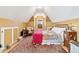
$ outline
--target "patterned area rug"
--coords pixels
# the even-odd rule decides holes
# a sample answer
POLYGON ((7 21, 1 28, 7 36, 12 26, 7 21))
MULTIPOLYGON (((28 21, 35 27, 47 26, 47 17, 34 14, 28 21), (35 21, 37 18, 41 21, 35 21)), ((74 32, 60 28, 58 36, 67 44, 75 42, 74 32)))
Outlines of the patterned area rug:
POLYGON ((40 45, 35 48, 32 44, 33 37, 31 36, 28 37, 24 39, 13 49, 8 53, 65 53, 65 52, 60 45, 40 45))

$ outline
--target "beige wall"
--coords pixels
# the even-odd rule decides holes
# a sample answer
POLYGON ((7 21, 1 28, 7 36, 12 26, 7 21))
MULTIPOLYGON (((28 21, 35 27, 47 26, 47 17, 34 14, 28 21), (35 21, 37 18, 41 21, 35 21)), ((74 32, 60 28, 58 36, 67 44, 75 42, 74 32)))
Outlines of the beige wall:
POLYGON ((53 22, 50 20, 48 16, 46 18, 46 26, 48 27, 52 27, 53 26, 53 22))
POLYGON ((16 22, 9 19, 4 18, 0 18, 0 26, 9 26, 7 27, 13 26, 17 26, 17 23, 16 22))
POLYGON ((12 43, 12 29, 5 29, 4 32, 4 46, 6 46, 12 43))
MULTIPOLYGON (((0 26, 3 27, 17 27, 18 26, 18 22, 13 21, 5 18, 0 18, 0 26)), ((5 29, 4 32, 4 45, 6 46, 8 44, 12 44, 12 29, 5 29)), ((14 39, 17 39, 19 34, 18 32, 19 30, 18 28, 16 32, 16 30, 14 30, 14 39), (17 33, 18 33, 18 34, 17 34, 17 33)), ((0 33, 1 34, 1 30, 0 33)), ((0 35, 0 36, 1 36, 2 35, 0 35)), ((0 40, 1 40, 1 39, 0 38, 0 40)))
POLYGON ((1 42, 1 28, 0 30, 0 44, 1 42))
POLYGON ((16 42, 18 37, 19 37, 18 29, 14 29, 14 41, 16 42))
POLYGON ((77 41, 79 41, 79 18, 75 19, 64 21, 58 23, 64 24, 68 24, 69 26, 73 26, 72 30, 73 28, 76 32, 77 30, 77 41))
POLYGON ((24 22, 20 23, 19 24, 19 31, 20 31, 24 28, 26 27, 26 23, 24 22))
MULTIPOLYGON (((33 17, 26 23, 26 27, 34 27, 34 17, 33 17)), ((53 26, 53 22, 49 19, 50 18, 46 16, 46 27, 52 27, 53 26)), ((24 24, 24 23, 23 22, 23 24, 24 24)))
POLYGON ((34 27, 34 19, 33 15, 27 23, 26 22, 26 27, 34 27))

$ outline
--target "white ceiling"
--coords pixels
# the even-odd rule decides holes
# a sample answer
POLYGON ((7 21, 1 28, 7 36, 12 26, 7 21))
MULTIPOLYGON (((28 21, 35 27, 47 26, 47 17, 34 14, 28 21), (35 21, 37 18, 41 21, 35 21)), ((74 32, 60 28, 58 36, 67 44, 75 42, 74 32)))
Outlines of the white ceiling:
POLYGON ((79 7, 77 6, 74 7, 70 6, 52 6, 42 7, 38 7, 34 6, 36 7, 30 6, 0 6, 0 17, 3 17, 8 18, 14 20, 15 20, 19 21, 17 20, 22 21, 27 21, 35 12, 37 8, 39 9, 43 9, 43 10, 49 17, 52 21, 56 21, 56 22, 65 20, 75 18, 79 18, 79 7))

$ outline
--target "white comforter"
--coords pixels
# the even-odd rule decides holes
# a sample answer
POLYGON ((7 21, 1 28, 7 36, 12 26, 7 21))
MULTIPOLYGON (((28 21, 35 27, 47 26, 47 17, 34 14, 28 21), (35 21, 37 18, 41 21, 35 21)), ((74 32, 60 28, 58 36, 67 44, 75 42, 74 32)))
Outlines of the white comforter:
POLYGON ((54 27, 50 33, 46 32, 42 34, 54 35, 52 37, 48 37, 50 38, 46 40, 43 40, 42 44, 48 44, 46 45, 55 44, 62 44, 64 40, 64 35, 63 37, 65 28, 58 28, 56 27, 55 29, 54 27))

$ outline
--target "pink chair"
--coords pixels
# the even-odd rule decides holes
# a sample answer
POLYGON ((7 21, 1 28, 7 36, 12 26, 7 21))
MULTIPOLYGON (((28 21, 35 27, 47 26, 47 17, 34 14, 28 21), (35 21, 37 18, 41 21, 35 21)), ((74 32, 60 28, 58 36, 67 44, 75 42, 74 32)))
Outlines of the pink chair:
POLYGON ((42 43, 43 35, 42 34, 42 30, 39 29, 35 31, 33 35, 33 44, 41 44, 42 43))

